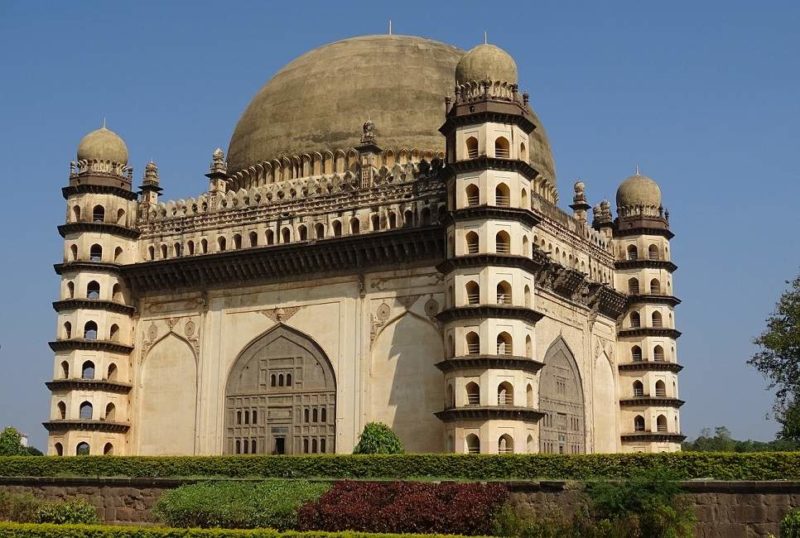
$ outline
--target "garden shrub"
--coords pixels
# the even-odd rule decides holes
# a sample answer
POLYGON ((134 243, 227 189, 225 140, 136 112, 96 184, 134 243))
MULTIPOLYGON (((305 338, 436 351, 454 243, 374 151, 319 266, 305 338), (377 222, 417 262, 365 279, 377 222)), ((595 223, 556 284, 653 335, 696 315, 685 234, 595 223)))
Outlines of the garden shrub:
POLYGON ((330 487, 327 483, 311 483, 307 481, 273 480, 262 482, 231 482, 201 483, 183 486, 165 492, 156 503, 153 513, 168 525, 175 527, 208 527, 241 528, 271 527, 282 530, 296 527, 298 509, 305 503, 316 499, 330 487))
POLYGON ((94 524, 99 523, 99 520, 96 508, 86 501, 79 499, 60 502, 45 502, 39 507, 36 523, 73 524, 94 524))
POLYGON ((391 429, 388 425, 378 422, 369 422, 365 427, 353 452, 355 454, 403 454, 403 449, 402 444, 399 438, 391 429))
POLYGON ((365 482, 343 481, 334 484, 331 489, 316 501, 303 505, 298 514, 299 529, 332 531, 353 530, 373 532, 416 533, 438 533, 451 532, 467 535, 491 534, 493 517, 508 497, 507 488, 498 484, 402 482, 365 482))
POLYGON ((780 526, 780 538, 800 538, 800 509, 795 509, 786 514, 782 520, 780 526))
POLYGON ((2 491, 0 491, 0 521, 29 522, 36 522, 42 501, 29 493, 14 494, 2 491))

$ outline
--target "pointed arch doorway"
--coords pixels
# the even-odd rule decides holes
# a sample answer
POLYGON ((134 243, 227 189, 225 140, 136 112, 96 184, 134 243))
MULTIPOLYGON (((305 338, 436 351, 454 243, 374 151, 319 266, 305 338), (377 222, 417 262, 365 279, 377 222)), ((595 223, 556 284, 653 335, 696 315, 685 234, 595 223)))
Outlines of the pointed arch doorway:
POLYGON ((333 369, 325 353, 311 338, 283 324, 279 324, 247 346, 234 363, 226 384, 224 454, 280 454, 335 453, 336 384, 333 369))
POLYGON ((540 431, 540 452, 549 453, 585 453, 585 412, 583 390, 580 374, 574 356, 564 340, 560 336, 548 349, 545 355, 544 364, 540 374, 539 396, 540 400, 539 409, 546 415, 539 421, 540 431))

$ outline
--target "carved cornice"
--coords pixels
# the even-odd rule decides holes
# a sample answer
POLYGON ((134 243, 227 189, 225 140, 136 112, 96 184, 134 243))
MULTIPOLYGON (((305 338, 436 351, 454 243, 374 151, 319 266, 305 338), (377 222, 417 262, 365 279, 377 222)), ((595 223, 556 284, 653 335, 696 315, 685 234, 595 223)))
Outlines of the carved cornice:
POLYGON ((613 230, 613 235, 615 238, 620 237, 624 237, 644 235, 657 236, 661 236, 669 240, 674 237, 674 233, 667 228, 654 227, 648 226, 639 226, 623 229, 618 229, 619 223, 617 220, 617 225, 613 230))
POLYGON ((416 228, 408 228, 314 241, 308 241, 228 251, 200 256, 185 257, 141 263, 125 266, 122 271, 134 289, 144 291, 184 288, 203 289, 209 286, 249 282, 306 280, 313 278, 358 272, 383 270, 422 264, 435 265, 440 262, 444 249, 444 229, 440 225, 416 228))
POLYGON ((679 399, 666 397, 648 396, 641 396, 632 398, 620 399, 620 406, 625 407, 667 407, 680 408, 685 402, 679 399))
POLYGON ((615 262, 615 268, 623 270, 626 269, 655 269, 666 270, 671 273, 677 270, 677 265, 670 261, 665 260, 637 259, 635 260, 624 260, 615 262))
POLYGON ((618 369, 620 372, 631 371, 666 371, 676 373, 680 372, 683 368, 683 366, 676 363, 661 361, 638 361, 634 362, 618 363, 618 369))
POLYGON ((97 431, 109 433, 124 433, 128 431, 130 427, 129 423, 114 422, 95 420, 54 420, 41 423, 51 433, 56 432, 58 433, 72 430, 89 431, 97 431))
POLYGON ((60 275, 69 270, 82 271, 80 270, 103 272, 119 275, 123 265, 103 262, 81 261, 71 261, 63 263, 54 264, 54 269, 56 274, 60 275))
POLYGON ((661 304, 675 307, 682 302, 676 297, 668 295, 663 295, 643 294, 641 295, 630 295, 627 299, 628 306, 641 303, 652 304, 661 304))
POLYGON ((449 224, 459 221, 482 220, 486 219, 495 220, 512 220, 533 228, 541 222, 541 218, 528 209, 505 207, 486 205, 482 205, 458 209, 449 213, 444 223, 449 224))
POLYGON ((446 274, 457 268, 473 268, 490 266, 518 268, 534 274, 549 263, 548 259, 542 252, 537 249, 534 252, 532 257, 506 254, 476 254, 453 257, 446 260, 437 266, 437 270, 446 274))
POLYGON ((536 127, 531 114, 526 107, 514 100, 493 98, 495 96, 484 96, 477 98, 464 100, 457 98, 452 108, 448 111, 446 120, 439 130, 445 136, 454 129, 459 126, 491 122, 517 125, 527 133, 531 133, 536 127))
POLYGON ((48 342, 50 347, 54 352, 62 351, 83 350, 105 351, 128 354, 134 349, 133 346, 122 344, 118 342, 105 340, 68 339, 48 342))
POLYGON ((467 406, 465 407, 451 408, 435 413, 438 418, 444 422, 486 420, 515 420, 527 422, 537 422, 546 414, 536 409, 526 407, 508 406, 467 406))
POLYGON ((521 320, 529 323, 534 324, 542 318, 544 314, 530 308, 510 305, 485 305, 454 307, 441 311, 436 317, 441 323, 447 323, 458 320, 467 320, 492 318, 521 320))
POLYGON ((57 312, 79 309, 102 310, 129 315, 133 315, 136 311, 135 307, 111 301, 86 299, 68 299, 52 302, 54 310, 57 312))
POLYGON ((129 188, 125 188, 109 185, 100 185, 84 183, 82 184, 67 186, 62 188, 62 195, 67 200, 70 196, 82 194, 110 194, 124 198, 128 200, 137 200, 138 196, 136 192, 131 191, 129 188))
POLYGON ((115 381, 108 380, 84 379, 62 379, 49 381, 45 383, 48 389, 52 391, 67 390, 77 390, 100 391, 122 394, 126 394, 130 392, 132 385, 115 381))
POLYGON ((110 234, 132 239, 138 238, 140 234, 138 230, 112 223, 77 222, 59 225, 58 228, 59 233, 63 239, 69 234, 74 233, 90 232, 110 234))
POLYGON ((679 338, 681 334, 680 332, 674 329, 667 328, 647 327, 623 329, 617 331, 618 338, 635 337, 665 337, 675 339, 679 338))
POLYGON ((685 440, 686 436, 678 433, 658 432, 635 432, 631 433, 626 433, 621 435, 622 442, 663 442, 680 443, 685 440))
POLYGON ((538 372, 544 365, 544 363, 522 356, 490 355, 470 355, 450 358, 435 364, 436 367, 443 372, 448 372, 469 369, 489 369, 518 370, 533 373, 538 372))
POLYGON ((448 163, 442 171, 442 179, 446 180, 449 179, 457 174, 478 172, 486 170, 495 170, 515 172, 530 180, 534 180, 540 173, 529 164, 523 161, 515 159, 500 159, 484 155, 473 159, 464 160, 448 163))

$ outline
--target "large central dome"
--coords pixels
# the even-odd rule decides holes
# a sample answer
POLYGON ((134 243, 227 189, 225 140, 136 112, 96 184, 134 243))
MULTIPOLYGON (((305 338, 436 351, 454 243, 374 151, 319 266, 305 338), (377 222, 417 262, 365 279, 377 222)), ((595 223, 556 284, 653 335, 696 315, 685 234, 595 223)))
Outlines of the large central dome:
MULTIPOLYGON (((375 35, 352 38, 329 44, 306 53, 284 67, 262 88, 250 103, 236 126, 228 151, 228 171, 235 172, 256 164, 283 156, 350 148, 359 144, 364 121, 373 120, 378 145, 384 149, 444 152, 445 140, 438 130, 445 120, 444 96, 453 95, 456 65, 465 51, 443 43, 418 37, 391 35, 375 35)), ((554 168, 550 147, 543 129, 538 123, 531 146, 531 162, 554 182, 554 168)))

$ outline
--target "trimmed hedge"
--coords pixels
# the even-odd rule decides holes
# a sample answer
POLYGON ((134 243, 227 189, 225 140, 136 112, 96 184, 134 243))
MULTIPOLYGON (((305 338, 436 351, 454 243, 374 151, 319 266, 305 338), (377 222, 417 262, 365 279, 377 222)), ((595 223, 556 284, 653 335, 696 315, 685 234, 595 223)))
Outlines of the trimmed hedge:
POLYGON ((718 480, 757 480, 800 479, 800 452, 748 453, 679 453, 654 454, 524 455, 467 455, 445 454, 410 455, 234 456, 186 457, 127 457, 105 456, 69 457, 0 457, 0 476, 49 477, 61 476, 155 478, 224 477, 229 478, 270 477, 279 478, 376 479, 433 478, 438 479, 491 480, 536 479, 581 480, 600 478, 626 478, 635 472, 663 468, 669 469, 677 479, 712 478, 718 480))
POLYGON ((376 534, 356 532, 338 532, 334 533, 318 532, 282 532, 270 529, 237 530, 217 529, 179 529, 155 527, 145 527, 82 525, 28 524, 7 523, 0 522, 0 536, 7 538, 228 538, 393 538, 400 538, 414 536, 433 538, 455 538, 455 535, 420 535, 376 534))

